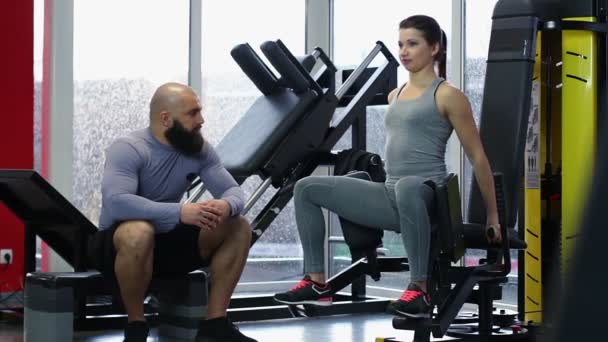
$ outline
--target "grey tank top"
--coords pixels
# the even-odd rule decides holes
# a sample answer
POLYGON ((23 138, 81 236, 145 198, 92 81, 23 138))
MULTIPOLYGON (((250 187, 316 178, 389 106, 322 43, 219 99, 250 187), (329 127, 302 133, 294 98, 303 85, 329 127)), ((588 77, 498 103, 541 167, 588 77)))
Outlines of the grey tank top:
POLYGON ((442 78, 436 78, 424 93, 415 99, 407 100, 400 100, 399 96, 404 86, 399 91, 389 106, 385 116, 386 138, 385 157, 387 176, 386 185, 393 188, 397 181, 403 177, 412 175, 419 176, 441 183, 447 174, 445 160, 447 142, 453 130, 451 123, 441 115, 436 103, 435 96, 438 87, 445 80, 442 78))

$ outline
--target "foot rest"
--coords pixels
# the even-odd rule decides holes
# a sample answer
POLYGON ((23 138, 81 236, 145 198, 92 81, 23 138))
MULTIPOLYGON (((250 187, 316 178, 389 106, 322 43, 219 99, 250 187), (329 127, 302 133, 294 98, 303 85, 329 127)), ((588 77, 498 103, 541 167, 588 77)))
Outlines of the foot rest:
POLYGON ((402 317, 393 317, 392 324, 394 329, 403 330, 414 330, 414 342, 429 342, 430 340, 432 320, 430 318, 420 319, 410 319, 402 317))
POLYGON ((401 317, 394 317, 392 321, 393 328, 399 330, 416 330, 421 328, 425 328, 429 329, 431 326, 432 320, 427 318, 428 319, 417 319, 401 317))

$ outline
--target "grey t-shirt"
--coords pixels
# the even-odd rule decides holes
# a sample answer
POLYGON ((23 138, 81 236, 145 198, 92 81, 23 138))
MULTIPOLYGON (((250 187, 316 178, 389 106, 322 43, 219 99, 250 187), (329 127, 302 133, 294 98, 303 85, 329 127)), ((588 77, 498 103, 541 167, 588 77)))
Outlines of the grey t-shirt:
POLYGON ((186 156, 175 149, 158 141, 148 128, 133 132, 126 136, 118 139, 108 147, 102 184, 102 205, 100 219, 100 229, 106 229, 116 222, 128 220, 146 220, 153 224, 157 233, 170 231, 180 220, 181 199, 191 183, 193 176, 198 175, 214 197, 226 200, 230 204, 232 216, 239 214, 243 208, 245 197, 243 191, 222 164, 214 148, 206 142, 201 153, 195 156, 186 156))

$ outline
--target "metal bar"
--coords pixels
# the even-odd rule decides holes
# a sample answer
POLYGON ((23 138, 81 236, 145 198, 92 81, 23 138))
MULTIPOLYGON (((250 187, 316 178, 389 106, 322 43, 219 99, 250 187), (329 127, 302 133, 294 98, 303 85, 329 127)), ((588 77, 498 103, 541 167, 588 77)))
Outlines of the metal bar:
POLYGON ((252 229, 252 238, 251 245, 252 247, 255 243, 268 228, 275 218, 279 215, 281 211, 293 197, 293 188, 297 180, 311 174, 320 162, 315 158, 311 158, 297 166, 291 173, 288 178, 284 180, 280 189, 276 192, 272 198, 255 218, 251 223, 252 229))
POLYGON ((87 239, 87 235, 84 231, 80 230, 76 230, 74 233, 74 240, 76 243, 73 247, 73 266, 75 272, 83 272, 87 271, 87 260, 86 251, 87 239))
POLYGON ((28 272, 36 272, 36 237, 34 228, 28 222, 24 226, 24 279, 28 272))
POLYGON ((328 69, 327 66, 323 66, 315 73, 314 77, 313 75, 314 80, 318 82, 323 75, 328 69))
POLYGON ((604 33, 604 34, 608 33, 608 24, 604 23, 591 22, 575 21, 562 21, 559 27, 563 30, 578 30, 591 31, 599 33, 604 33))
POLYGON ((227 309, 227 315, 230 320, 234 322, 250 321, 265 320, 277 319, 292 318, 294 317, 287 305, 275 305, 277 306, 265 307, 257 307, 238 309, 227 309))
POLYGON ((246 203, 241 213, 244 217, 248 212, 268 188, 271 185, 272 181, 271 177, 267 177, 264 181, 255 191, 246 203))
POLYGON ((342 236, 330 236, 328 241, 331 243, 335 243, 337 242, 344 243, 346 242, 344 237, 342 236))
POLYGON ((251 223, 252 229, 252 235, 251 246, 253 246, 266 230, 280 212, 291 199, 294 193, 283 188, 277 192, 251 223))
POLYGON ((254 307, 271 306, 281 305, 274 301, 273 296, 263 295, 256 296, 238 297, 230 299, 230 304, 229 309, 238 309, 254 307))
POLYGON ((343 289, 350 284, 361 275, 367 273, 368 265, 366 259, 362 259, 352 264, 352 265, 335 275, 327 281, 330 284, 333 291, 339 291, 343 289))
POLYGON ((201 184, 200 184, 196 187, 190 196, 186 199, 185 203, 193 203, 197 202, 204 193, 206 190, 206 188, 202 182, 201 184))
POLYGON ((483 336, 487 336, 492 334, 492 293, 489 284, 481 283, 479 286, 479 298, 478 303, 479 319, 479 323, 478 327, 479 331, 479 335, 483 336))
POLYGON ((314 306, 308 305, 304 306, 306 315, 310 317, 343 314, 373 313, 376 312, 384 312, 390 300, 383 298, 366 298, 365 300, 357 301, 348 301, 338 302, 334 301, 332 305, 328 306, 314 306))
POLYGON ((336 67, 329 57, 321 48, 317 47, 315 49, 312 54, 315 58, 316 59, 320 59, 328 68, 329 69, 334 72, 338 72, 336 67))
MULTIPOLYGON (((521 322, 525 320, 525 281, 522 279, 526 279, 525 256, 525 250, 518 250, 518 270, 517 293, 517 304, 518 318, 521 322)), ((521 240, 525 240, 525 220, 521 219, 518 222, 518 230, 519 236, 521 240)), ((519 217, 524 218, 525 204, 522 199, 519 206, 520 213, 519 217)), ((523 194, 525 191, 523 185, 520 190, 520 198, 525 198, 523 194)))
POLYGON ((353 300, 360 300, 366 297, 366 276, 371 270, 371 268, 368 260, 362 258, 365 258, 365 252, 355 251, 351 251, 352 255, 351 256, 351 263, 354 264, 359 260, 365 260, 367 266, 364 272, 360 274, 351 280, 351 295, 353 300))
POLYGON ((473 289, 474 284, 478 282, 478 277, 469 274, 460 284, 459 282, 452 291, 447 299, 439 309, 438 320, 438 324, 433 324, 433 336, 438 337, 444 336, 451 324, 473 289))
MULTIPOLYGON (((332 287, 333 291, 339 291, 352 283, 352 281, 362 274, 367 274, 368 272, 369 265, 366 259, 362 258, 337 274, 328 280, 332 287)), ((377 260, 377 267, 380 272, 400 272, 409 270, 408 259, 399 257, 379 257, 377 260)))
POLYGON ((382 45, 377 44, 367 57, 364 60, 354 71, 337 91, 335 96, 340 100, 346 93, 354 83, 356 79, 358 79, 363 72, 369 65, 382 49, 382 45))
POLYGON ((360 107, 360 113, 356 114, 356 118, 352 125, 351 138, 351 145, 353 149, 366 150, 366 125, 367 121, 366 114, 367 114, 366 107, 360 107))
MULTIPOLYGON (((365 107, 371 100, 382 86, 383 81, 387 80, 396 70, 399 64, 393 59, 384 64, 376 70, 359 91, 342 111, 340 117, 337 117, 335 113, 333 118, 340 121, 332 123, 335 127, 325 139, 319 150, 324 151, 330 151, 336 143, 342 136, 347 129, 351 126, 355 118, 355 114, 358 107, 365 107)), ((354 73, 348 79, 352 78, 354 73)))

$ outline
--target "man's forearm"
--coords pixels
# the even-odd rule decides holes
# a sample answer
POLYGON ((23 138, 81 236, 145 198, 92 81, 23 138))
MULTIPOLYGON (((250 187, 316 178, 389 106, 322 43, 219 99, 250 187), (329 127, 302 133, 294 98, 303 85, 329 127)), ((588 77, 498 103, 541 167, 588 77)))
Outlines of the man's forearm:
POLYGON ((235 216, 241 213, 244 207, 245 203, 245 197, 244 193, 240 187, 234 187, 229 189, 222 194, 221 199, 226 201, 230 206, 231 209, 230 216, 235 216))
POLYGON ((132 194, 115 194, 108 197, 107 200, 113 218, 120 221, 131 220, 143 220, 150 221, 159 226, 172 226, 179 223, 181 203, 167 203, 151 201, 143 197, 132 194))

